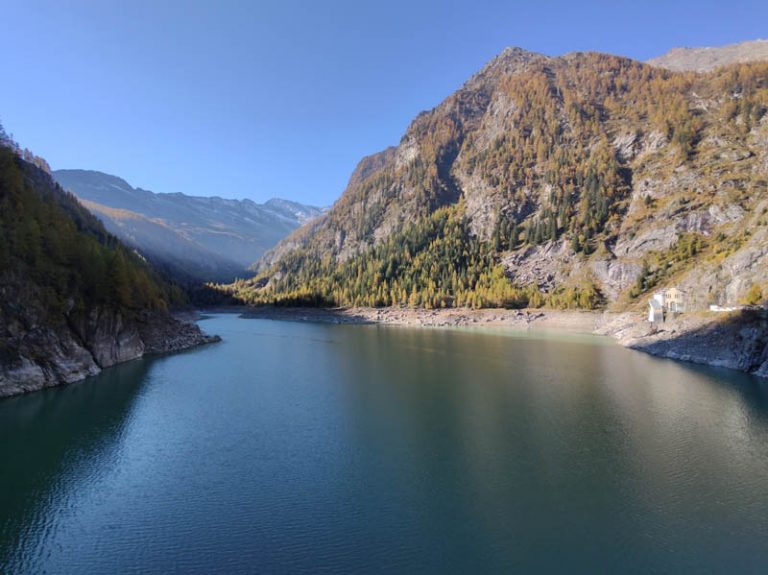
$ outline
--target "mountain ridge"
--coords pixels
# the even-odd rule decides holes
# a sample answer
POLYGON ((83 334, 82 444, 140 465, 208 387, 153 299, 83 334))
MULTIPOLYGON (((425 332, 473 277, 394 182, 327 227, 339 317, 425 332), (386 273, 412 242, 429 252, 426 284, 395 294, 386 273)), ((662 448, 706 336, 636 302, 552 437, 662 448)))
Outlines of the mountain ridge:
POLYGON ((714 47, 684 47, 674 48, 660 56, 647 60, 647 64, 676 71, 689 71, 704 72, 713 70, 717 67, 734 64, 768 60, 768 40, 762 39, 755 40, 714 47))
POLYGON ((133 187, 122 178, 92 170, 55 170, 52 175, 65 188, 73 192, 102 220, 109 230, 175 276, 193 281, 218 281, 244 275, 249 266, 257 260, 264 251, 301 224, 322 213, 322 209, 278 198, 259 204, 249 199, 230 199, 217 196, 192 196, 180 192, 160 193, 133 187))

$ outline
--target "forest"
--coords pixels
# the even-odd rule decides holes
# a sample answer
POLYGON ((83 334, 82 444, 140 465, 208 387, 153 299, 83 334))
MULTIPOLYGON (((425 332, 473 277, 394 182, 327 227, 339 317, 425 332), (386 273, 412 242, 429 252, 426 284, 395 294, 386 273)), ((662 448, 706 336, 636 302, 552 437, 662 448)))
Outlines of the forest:
POLYGON ((3 292, 3 303, 0 308, 6 320, 22 310, 40 309, 45 321, 51 323, 62 322, 67 315, 84 312, 98 306, 109 307, 130 315, 144 310, 164 310, 184 302, 186 297, 183 291, 162 278, 137 254, 131 251, 104 230, 100 222, 79 204, 77 200, 54 183, 44 170, 22 159, 14 149, 0 145, 0 288, 3 292))
POLYGON ((330 257, 320 260, 305 252, 293 252, 278 263, 278 267, 271 271, 276 278, 267 289, 253 289, 263 278, 236 282, 230 286, 221 286, 242 301, 252 304, 270 303, 294 306, 400 306, 432 308, 458 307, 506 307, 513 308, 550 306, 564 308, 596 309, 604 302, 594 282, 587 282, 581 286, 544 293, 534 287, 515 287, 507 278, 503 267, 496 262, 490 244, 469 235, 466 219, 462 215, 462 205, 440 208, 429 216, 405 228, 362 255, 337 265, 330 257))

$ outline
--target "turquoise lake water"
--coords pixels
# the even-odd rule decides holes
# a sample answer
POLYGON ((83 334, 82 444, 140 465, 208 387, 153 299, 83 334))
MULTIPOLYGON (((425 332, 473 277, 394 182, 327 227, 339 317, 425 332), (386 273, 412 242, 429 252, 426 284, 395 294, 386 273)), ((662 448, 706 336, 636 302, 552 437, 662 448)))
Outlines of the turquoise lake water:
POLYGON ((0 574, 177 573, 658 573, 768 573, 768 383, 743 375, 653 358, 594 337, 372 326, 330 325, 240 319, 223 313, 201 320, 204 330, 222 335, 222 343, 118 366, 82 383, 0 401, 0 574))

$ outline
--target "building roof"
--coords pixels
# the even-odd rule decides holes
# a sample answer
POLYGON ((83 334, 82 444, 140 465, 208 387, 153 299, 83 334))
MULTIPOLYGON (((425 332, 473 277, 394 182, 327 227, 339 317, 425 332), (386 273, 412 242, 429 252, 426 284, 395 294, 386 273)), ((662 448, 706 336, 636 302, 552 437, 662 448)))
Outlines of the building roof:
POLYGON ((651 298, 648 303, 653 308, 662 309, 662 305, 661 304, 658 300, 651 298))

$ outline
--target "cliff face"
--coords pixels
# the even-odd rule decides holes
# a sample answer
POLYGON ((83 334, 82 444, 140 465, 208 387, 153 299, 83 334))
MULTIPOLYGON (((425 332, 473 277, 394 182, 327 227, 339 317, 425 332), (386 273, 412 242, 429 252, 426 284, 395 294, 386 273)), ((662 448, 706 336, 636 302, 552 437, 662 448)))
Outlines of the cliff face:
POLYGON ((53 327, 44 321, 38 323, 31 315, 5 324, 0 328, 0 397, 10 396, 77 381, 100 372, 104 368, 150 354, 169 352, 217 341, 218 337, 205 335, 196 325, 183 322, 163 313, 145 313, 129 319, 117 311, 95 307, 88 314, 68 319, 69 323, 53 327))
MULTIPOLYGON (((258 301, 282 294, 345 305, 409 304, 414 301, 443 306, 469 301, 486 282, 477 269, 493 274, 494 266, 500 265, 509 285, 548 294, 585 285, 595 286, 606 304, 619 308, 640 304, 640 294, 664 285, 680 285, 696 294, 696 306, 740 301, 753 286, 768 286, 768 63, 737 64, 705 74, 675 73, 626 59, 602 54, 570 54, 556 59, 511 48, 498 56, 437 107, 416 117, 397 147, 365 159, 330 212, 300 229, 263 257, 258 279, 236 289, 258 301), (458 254, 480 252, 466 268, 428 253, 445 234, 440 230, 417 245, 407 240, 429 227, 429 217, 445 207, 464 222, 456 237, 458 254), (371 301, 356 285, 381 293, 371 301), (370 280, 364 275, 371 266, 379 267, 370 280), (398 255, 391 243, 409 247, 398 255), (428 261, 431 269, 417 269, 428 261)), ((481 296, 484 305, 505 305, 506 299, 481 296)))

